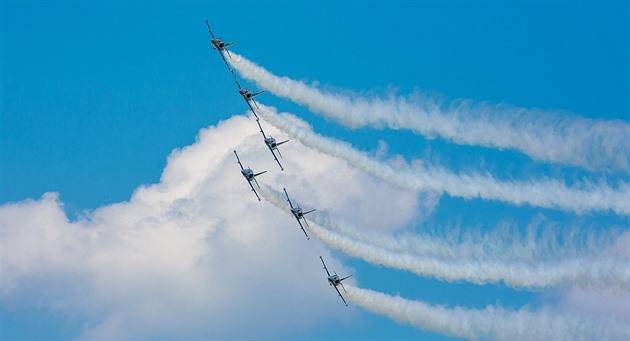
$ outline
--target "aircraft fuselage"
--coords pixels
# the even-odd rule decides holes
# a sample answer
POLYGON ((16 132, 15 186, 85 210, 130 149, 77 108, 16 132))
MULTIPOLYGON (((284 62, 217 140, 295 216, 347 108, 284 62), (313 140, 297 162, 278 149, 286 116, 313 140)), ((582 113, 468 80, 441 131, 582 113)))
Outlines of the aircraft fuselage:
POLYGON ((336 286, 340 284, 341 282, 338 275, 332 275, 328 277, 329 285, 332 285, 336 286))
POLYGON ((268 147, 272 149, 276 149, 277 147, 277 143, 275 138, 269 137, 270 138, 265 138, 265 142, 268 146, 268 147))
POLYGON ((215 38, 210 40, 214 48, 217 49, 222 50, 220 51, 225 50, 225 44, 222 39, 223 38, 215 38))
POLYGON ((304 215, 302 209, 299 207, 295 207, 291 209, 292 214, 298 219, 303 218, 304 215))
POLYGON ((254 178, 254 174, 252 170, 248 168, 240 170, 242 174, 248 181, 252 181, 254 178))
POLYGON ((245 88, 246 89, 239 89, 239 93, 247 100, 251 100, 253 96, 252 95, 249 89, 245 88))

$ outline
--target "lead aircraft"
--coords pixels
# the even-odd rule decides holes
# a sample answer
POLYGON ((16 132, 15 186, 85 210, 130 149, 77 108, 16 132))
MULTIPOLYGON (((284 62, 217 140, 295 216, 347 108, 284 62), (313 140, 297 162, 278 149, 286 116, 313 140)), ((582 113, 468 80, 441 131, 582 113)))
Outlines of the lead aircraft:
POLYGON ((211 41, 213 48, 218 50, 229 71, 233 72, 228 62, 223 53, 223 51, 227 52, 227 53, 229 57, 229 52, 227 49, 227 47, 231 46, 237 43, 239 41, 234 41, 229 43, 225 43, 222 38, 218 38, 214 36, 213 32, 212 32, 207 19, 205 19, 205 23, 206 23, 208 28, 208 32, 210 33, 212 38, 211 41))
POLYGON ((235 149, 234 152, 235 156, 236 154, 237 161, 241 168, 241 172, 244 177, 248 182, 252 190, 260 202, 261 200, 259 196, 255 190, 251 182, 254 181, 259 188, 261 188, 260 187, 255 178, 257 176, 262 174, 266 172, 266 171, 261 172, 256 174, 248 167, 249 168, 244 168, 240 161, 240 160, 236 151, 235 149))
POLYGON ((343 286, 342 281, 346 279, 351 277, 352 275, 346 276, 348 277, 340 278, 334 271, 334 275, 331 275, 326 266, 324 262, 322 257, 320 255, 320 258, 324 267, 325 271, 327 272, 329 285, 334 286, 335 289, 342 300, 347 307, 348 305, 347 303, 336 286, 341 285, 342 289, 346 292, 345 288, 343 286))
POLYGON ((303 219, 308 228, 308 224, 304 216, 305 215, 314 211, 315 211, 315 209, 305 212, 302 209, 299 205, 293 206, 291 202, 287 192, 285 188, 283 188, 284 191, 291 208, 291 213, 293 214, 300 226, 300 227, 308 239, 310 240, 310 239, 303 226, 301 223, 300 219, 303 219))

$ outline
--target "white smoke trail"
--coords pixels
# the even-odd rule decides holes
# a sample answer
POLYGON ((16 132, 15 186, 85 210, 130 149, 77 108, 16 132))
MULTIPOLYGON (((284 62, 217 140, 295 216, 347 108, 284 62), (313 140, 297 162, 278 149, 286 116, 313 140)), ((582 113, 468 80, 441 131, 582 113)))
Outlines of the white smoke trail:
POLYGON ((630 168, 630 125, 622 121, 593 120, 537 110, 529 110, 482 104, 473 105, 465 101, 444 109, 435 101, 419 95, 410 98, 370 99, 327 93, 287 77, 278 77, 236 53, 231 53, 230 63, 246 78, 254 81, 262 87, 278 95, 307 106, 311 111, 320 113, 351 128, 356 128, 368 125, 379 128, 408 129, 429 138, 437 135, 458 144, 518 150, 536 160, 579 166, 591 171, 619 169, 628 172, 630 168))
MULTIPOLYGON (((482 233, 479 229, 467 229, 463 231, 459 227, 446 226, 429 232, 424 227, 422 232, 400 232, 389 234, 366 231, 345 221, 339 217, 332 218, 328 213, 317 211, 309 215, 309 219, 322 227, 358 241, 394 252, 403 253, 410 253, 416 256, 436 257, 453 260, 469 259, 480 261, 516 261, 533 265, 549 259, 574 259, 596 255, 621 240, 630 240, 630 231, 622 232, 612 229, 606 233, 596 233, 574 227, 560 227, 537 216, 522 232, 516 224, 502 223, 490 231, 482 233)), ((618 260, 624 264, 630 261, 629 254, 618 260)))
POLYGON ((351 301, 369 311, 391 318, 400 323, 409 323, 418 328, 448 335, 470 339, 502 339, 563 340, 594 339, 626 339, 630 337, 627 321, 620 320, 612 316, 603 316, 595 317, 573 312, 559 312, 551 307, 545 307, 535 310, 528 308, 512 311, 499 307, 488 306, 484 309, 468 309, 457 307, 451 309, 441 306, 434 306, 418 301, 412 301, 369 290, 347 285, 346 297, 351 301))
MULTIPOLYGON (((627 266, 627 261, 620 261, 614 257, 603 257, 596 259, 580 257, 527 264, 519 261, 502 262, 489 256, 485 260, 473 259, 444 259, 436 255, 419 256, 403 252, 395 252, 344 236, 320 226, 312 220, 305 226, 309 232, 324 243, 349 255, 360 258, 373 264, 409 271, 424 276, 431 276, 448 281, 468 281, 476 284, 503 283, 511 287, 531 289, 535 290, 560 284, 571 283, 585 287, 595 286, 601 288, 611 287, 616 288, 627 286, 630 282, 630 270, 627 266)), ((267 201, 289 214, 288 205, 284 195, 262 184, 259 193, 267 201)))
POLYGON ((392 185, 405 190, 445 192, 452 196, 468 199, 499 200, 515 205, 527 204, 540 207, 568 210, 578 213, 599 210, 610 210, 620 215, 630 215, 630 186, 622 181, 616 190, 605 184, 584 183, 573 188, 568 187, 561 181, 548 179, 528 182, 518 181, 501 182, 488 175, 484 176, 477 174, 456 174, 440 167, 428 168, 421 171, 397 170, 388 164, 376 160, 353 148, 350 144, 322 136, 304 128, 298 126, 276 113, 275 109, 259 103, 257 112, 265 121, 286 133, 289 137, 330 156, 342 158, 350 165, 360 169, 392 185))

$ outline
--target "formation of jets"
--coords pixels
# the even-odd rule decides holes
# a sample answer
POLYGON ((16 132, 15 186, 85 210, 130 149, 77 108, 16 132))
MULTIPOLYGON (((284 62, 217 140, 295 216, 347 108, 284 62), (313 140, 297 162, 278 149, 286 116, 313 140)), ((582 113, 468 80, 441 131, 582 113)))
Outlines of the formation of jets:
MULTIPOLYGON (((277 157, 276 152, 282 159, 282 155, 277 147, 289 141, 290 140, 286 140, 279 142, 270 135, 266 135, 263 129, 255 109, 259 107, 253 98, 263 93, 263 91, 253 93, 247 88, 243 88, 239 82, 234 71, 231 67, 226 56, 231 57, 228 48, 239 41, 225 43, 222 38, 215 36, 211 29, 207 19, 204 19, 211 37, 212 48, 218 51, 228 70, 232 75, 237 86, 240 96, 244 99, 255 118, 261 133, 263 137, 263 141, 270 151, 274 159, 278 164, 282 172, 284 168, 277 157)), ((289 204, 290 211, 297 221, 308 241, 310 239, 304 226, 310 228, 304 216, 316 210, 314 209, 305 211, 298 205, 294 206, 287 192, 286 188, 283 188, 289 204)), ((235 149, 234 151, 237 161, 241 169, 241 173, 246 180, 259 201, 262 201, 252 182, 260 189, 258 182, 256 177, 267 172, 267 171, 255 173, 249 166, 245 169, 235 149)), ((335 273, 331 275, 324 262, 323 258, 320 256, 321 261, 327 274, 327 278, 329 285, 333 286, 345 305, 348 305, 338 288, 340 285, 345 292, 342 281, 352 276, 352 275, 341 278, 335 273)))

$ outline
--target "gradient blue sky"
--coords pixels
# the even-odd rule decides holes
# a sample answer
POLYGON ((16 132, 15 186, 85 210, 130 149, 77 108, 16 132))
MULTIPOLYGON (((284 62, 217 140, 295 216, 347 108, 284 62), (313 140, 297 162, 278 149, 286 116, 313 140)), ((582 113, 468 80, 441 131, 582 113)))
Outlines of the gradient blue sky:
MULTIPOLYGON (((629 121, 629 6, 627 1, 546 2, 460 1, 329 1, 153 2, 56 2, 4 1, 0 3, 2 48, 1 204, 39 197, 46 192, 59 192, 69 217, 74 218, 82 212, 129 199, 137 186, 158 182, 170 151, 193 143, 199 130, 244 112, 246 108, 216 51, 211 49, 203 18, 208 18, 215 33, 227 40, 241 41, 232 49, 277 74, 320 84, 323 89, 344 89, 359 93, 382 95, 396 89, 402 96, 418 91, 436 92, 447 101, 461 98, 572 113, 586 118, 629 121)), ((410 132, 369 129, 352 131, 326 120, 293 103, 266 94, 260 97, 261 102, 296 114, 309 122, 320 133, 348 141, 361 150, 374 151, 380 139, 387 142, 389 154, 401 154, 407 158, 424 157, 456 170, 482 169, 501 177, 525 178, 543 175, 568 179, 590 178, 628 181, 627 174, 592 174, 577 168, 537 163, 516 152, 453 145, 441 139, 427 140, 410 132)), ((339 253, 339 258, 361 275, 358 285, 432 303, 476 307, 499 303, 506 307, 534 306, 554 293, 517 291, 501 286, 477 286, 464 283, 447 283, 370 265, 339 253)), ((442 225, 492 226, 505 219, 525 224, 539 213, 561 224, 583 224, 602 231, 613 225, 628 227, 628 219, 606 213, 577 216, 570 213, 443 197, 427 224, 442 225)), ((49 307, 2 305, 2 338, 72 338, 80 334, 85 322, 75 316, 58 316, 49 307)), ((360 311, 353 321, 326 321, 309 330, 285 337, 323 338, 331 334, 341 337, 443 338, 369 313, 360 311)))

